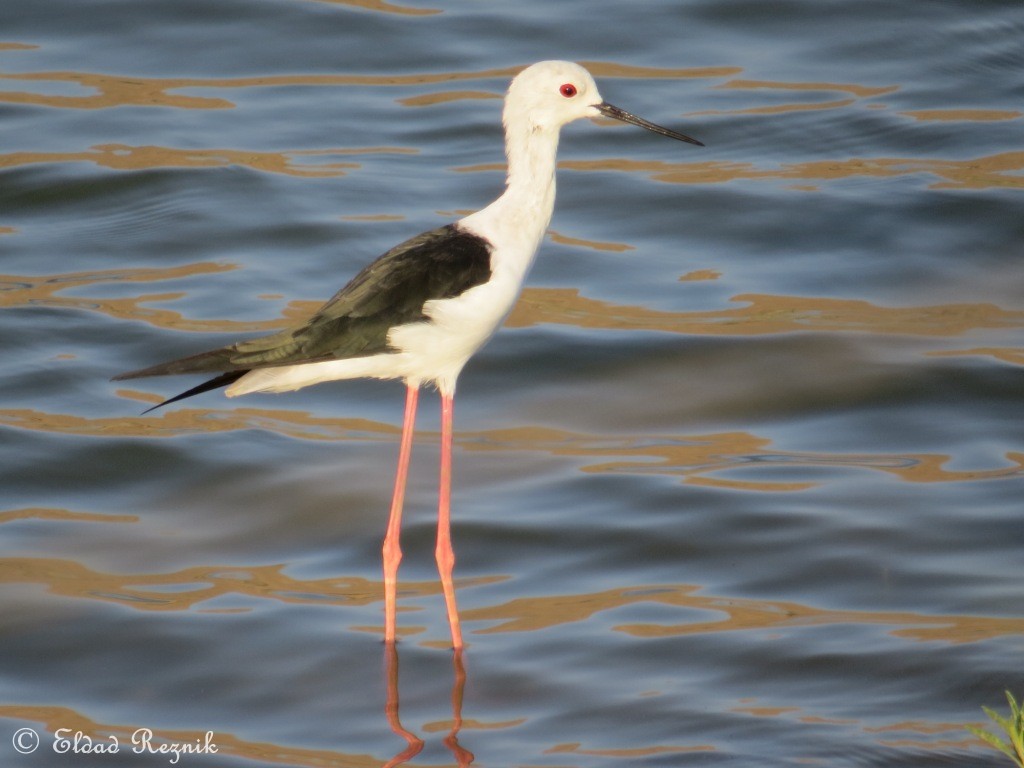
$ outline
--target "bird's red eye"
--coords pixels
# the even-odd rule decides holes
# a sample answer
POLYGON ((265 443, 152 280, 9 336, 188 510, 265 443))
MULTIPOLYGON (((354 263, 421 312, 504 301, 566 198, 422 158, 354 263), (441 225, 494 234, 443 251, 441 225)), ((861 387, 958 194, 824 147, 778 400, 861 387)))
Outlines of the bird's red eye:
POLYGON ((559 91, 561 95, 567 98, 572 98, 577 94, 577 90, 576 86, 570 83, 567 83, 560 86, 559 91))

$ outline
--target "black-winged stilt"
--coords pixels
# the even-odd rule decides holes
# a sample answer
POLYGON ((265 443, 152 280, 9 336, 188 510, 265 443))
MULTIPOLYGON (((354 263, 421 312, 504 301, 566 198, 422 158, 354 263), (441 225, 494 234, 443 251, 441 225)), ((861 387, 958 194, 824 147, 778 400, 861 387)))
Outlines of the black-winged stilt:
POLYGON ((555 193, 556 151, 561 127, 580 118, 603 116, 630 123, 671 138, 702 146, 697 140, 649 122, 602 100, 591 74, 574 62, 544 61, 524 69, 510 83, 503 110, 508 168, 505 192, 489 206, 454 223, 416 236, 392 249, 367 266, 307 321, 275 334, 116 376, 115 380, 174 374, 216 374, 213 378, 159 404, 154 408, 224 386, 229 397, 250 393, 290 391, 322 382, 362 377, 404 380, 407 388, 404 418, 393 497, 383 549, 385 597, 385 642, 395 641, 397 572, 401 556, 399 536, 419 387, 434 384, 441 396, 441 464, 436 555, 454 647, 463 647, 452 576, 454 557, 450 535, 450 500, 453 402, 457 377, 468 360, 495 332, 513 306, 552 216, 555 193))

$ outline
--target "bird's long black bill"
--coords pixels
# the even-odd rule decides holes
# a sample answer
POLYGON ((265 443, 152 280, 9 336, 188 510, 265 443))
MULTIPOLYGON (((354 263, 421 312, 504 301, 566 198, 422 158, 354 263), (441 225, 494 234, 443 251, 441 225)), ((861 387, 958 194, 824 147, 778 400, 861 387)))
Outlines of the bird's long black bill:
POLYGON ((699 146, 705 146, 702 142, 690 137, 655 124, 606 102, 603 102, 594 106, 603 116, 611 118, 641 127, 660 135, 686 142, 699 146))

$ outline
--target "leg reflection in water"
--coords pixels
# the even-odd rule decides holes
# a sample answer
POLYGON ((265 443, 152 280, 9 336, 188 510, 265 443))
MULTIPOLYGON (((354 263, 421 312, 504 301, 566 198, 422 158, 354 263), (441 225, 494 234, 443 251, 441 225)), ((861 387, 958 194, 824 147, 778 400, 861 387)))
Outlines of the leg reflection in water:
MULTIPOLYGON (((407 747, 385 764, 384 768, 392 768, 406 763, 420 753, 425 745, 424 741, 402 726, 399 714, 398 653, 396 643, 385 643, 386 691, 385 712, 388 724, 394 733, 406 741, 407 747)), ((454 675, 451 693, 452 715, 452 727, 444 741, 445 746, 452 752, 460 768, 465 768, 471 765, 475 758, 473 753, 461 746, 458 741, 458 734, 462 726, 462 707, 466 677, 461 647, 454 650, 453 661, 454 675)))

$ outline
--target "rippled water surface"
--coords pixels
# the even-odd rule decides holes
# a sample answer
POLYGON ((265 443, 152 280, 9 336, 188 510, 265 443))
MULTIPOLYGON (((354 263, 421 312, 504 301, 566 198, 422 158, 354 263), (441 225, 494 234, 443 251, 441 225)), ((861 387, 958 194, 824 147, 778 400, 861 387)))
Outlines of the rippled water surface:
POLYGON ((7 2, 0 11, 0 348, 4 353, 0 410, 0 649, 0 765, 168 765, 169 755, 132 755, 131 736, 144 727, 157 743, 216 744, 180 766, 797 766, 1009 766, 965 729, 1024 686, 1024 13, 1020 0, 920 2, 548 2, 233 0, 219 2, 7 2), (703 150, 608 122, 573 124, 562 133, 557 210, 528 286, 507 325, 463 373, 456 416, 455 548, 466 654, 453 658, 432 555, 439 417, 434 396, 423 397, 407 505, 397 656, 383 648, 380 553, 404 398, 400 383, 352 382, 231 401, 211 393, 144 416, 139 412, 195 380, 108 381, 114 375, 302 319, 370 259, 402 239, 486 205, 503 186, 499 98, 516 70, 545 57, 586 62, 610 102, 704 140, 703 150), (120 745, 120 754, 53 753, 62 732, 120 745), (24 727, 40 736, 37 752, 20 756, 11 740, 24 727))

